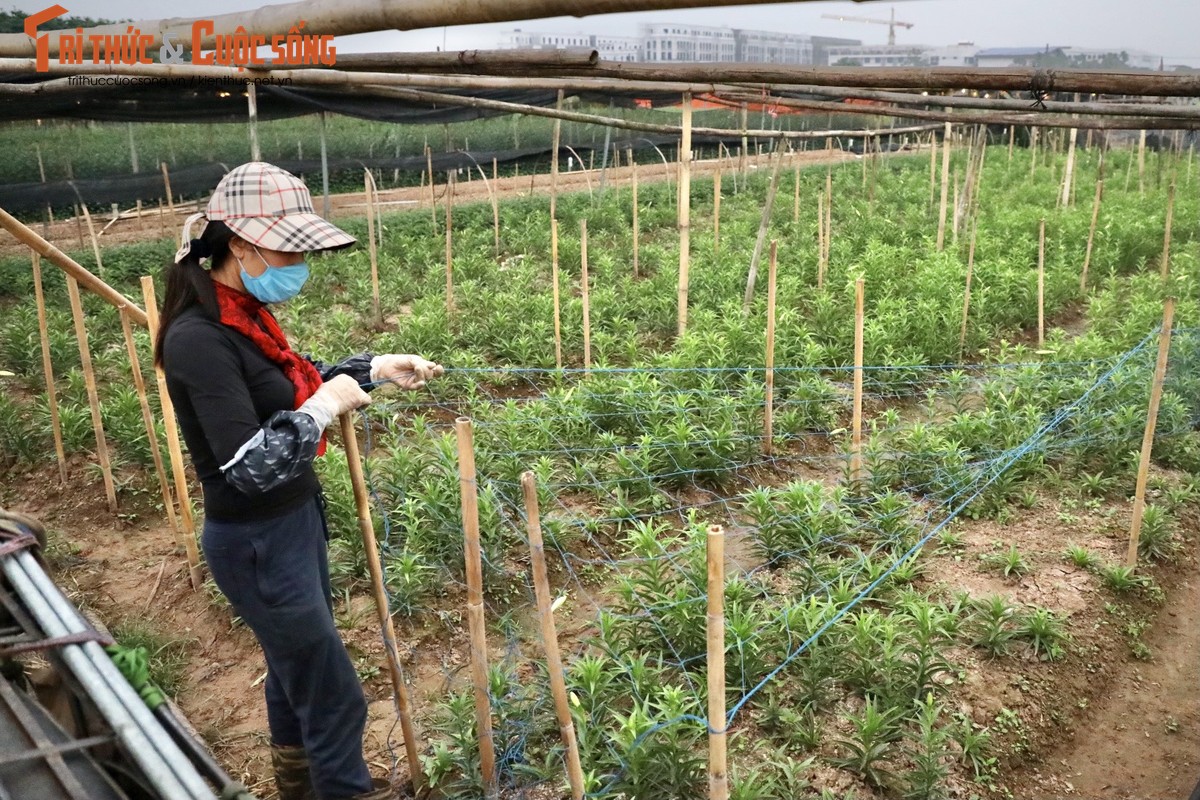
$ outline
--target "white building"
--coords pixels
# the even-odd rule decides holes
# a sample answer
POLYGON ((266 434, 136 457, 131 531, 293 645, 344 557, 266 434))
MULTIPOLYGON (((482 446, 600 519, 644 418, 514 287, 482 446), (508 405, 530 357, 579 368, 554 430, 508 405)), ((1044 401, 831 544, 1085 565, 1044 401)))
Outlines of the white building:
POLYGON ((736 43, 736 60, 740 62, 753 63, 803 65, 814 63, 814 50, 812 36, 753 30, 734 30, 736 43))
POLYGON ((581 33, 550 33, 527 31, 519 29, 502 32, 501 49, 554 50, 593 49, 590 35, 581 33))
POLYGON ((928 49, 922 54, 923 62, 929 66, 940 67, 976 67, 976 57, 979 50, 973 43, 965 42, 946 47, 928 49))
POLYGON ((644 61, 650 62, 675 61, 692 62, 733 62, 737 60, 737 46, 735 32, 731 28, 672 23, 653 23, 640 25, 640 36, 644 61))
POLYGON ((626 36, 591 35, 592 48, 597 51, 601 59, 609 61, 620 61, 633 62, 642 60, 642 40, 638 37, 626 36))
POLYGON ((923 53, 931 48, 925 45, 855 45, 853 46, 835 46, 826 48, 826 55, 829 65, 833 66, 894 67, 923 65, 923 53))

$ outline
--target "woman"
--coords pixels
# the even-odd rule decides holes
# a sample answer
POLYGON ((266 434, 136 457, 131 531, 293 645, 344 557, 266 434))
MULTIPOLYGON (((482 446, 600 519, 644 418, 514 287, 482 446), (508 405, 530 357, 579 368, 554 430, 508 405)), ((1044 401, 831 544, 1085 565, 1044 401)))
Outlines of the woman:
POLYGON ((203 491, 205 518, 201 544, 214 580, 262 645, 268 668, 265 689, 275 781, 282 800, 382 800, 393 795, 385 782, 371 779, 361 751, 367 708, 361 685, 334 623, 328 572, 324 504, 312 460, 324 452, 326 427, 340 415, 371 402, 363 386, 386 380, 414 390, 442 372, 441 366, 414 355, 361 353, 329 367, 293 352, 266 305, 295 297, 309 275, 302 253, 348 247, 355 239, 314 213, 310 193, 298 178, 271 164, 252 161, 229 172, 218 184, 204 212, 186 220, 181 246, 170 269, 155 350, 203 491), (191 239, 190 228, 201 216, 208 219, 201 236, 191 239))

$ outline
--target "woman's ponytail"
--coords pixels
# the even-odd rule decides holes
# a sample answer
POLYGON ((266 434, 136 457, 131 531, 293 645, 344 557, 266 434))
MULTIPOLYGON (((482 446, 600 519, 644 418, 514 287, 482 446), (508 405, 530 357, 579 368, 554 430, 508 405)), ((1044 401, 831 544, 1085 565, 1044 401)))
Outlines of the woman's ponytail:
POLYGON ((188 308, 199 305, 207 316, 215 320, 220 318, 211 276, 201 261, 208 259, 208 269, 223 263, 229 252, 229 243, 235 234, 222 221, 208 221, 199 239, 192 239, 186 255, 168 265, 166 273, 166 287, 160 315, 160 323, 154 346, 154 360, 156 365, 162 366, 162 353, 167 333, 172 323, 188 308))

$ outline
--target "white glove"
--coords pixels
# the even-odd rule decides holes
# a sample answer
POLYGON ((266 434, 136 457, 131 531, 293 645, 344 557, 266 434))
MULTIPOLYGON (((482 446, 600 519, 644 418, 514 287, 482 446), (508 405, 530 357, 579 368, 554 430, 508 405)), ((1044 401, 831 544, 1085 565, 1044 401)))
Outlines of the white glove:
POLYGON ((408 354, 384 354, 372 357, 370 378, 372 382, 388 380, 405 389, 413 390, 423 388, 429 379, 442 375, 444 371, 442 366, 416 355, 408 354))
POLYGON ((371 398, 350 375, 341 374, 322 384, 297 410, 311 415, 323 431, 333 419, 348 411, 370 404, 371 398))

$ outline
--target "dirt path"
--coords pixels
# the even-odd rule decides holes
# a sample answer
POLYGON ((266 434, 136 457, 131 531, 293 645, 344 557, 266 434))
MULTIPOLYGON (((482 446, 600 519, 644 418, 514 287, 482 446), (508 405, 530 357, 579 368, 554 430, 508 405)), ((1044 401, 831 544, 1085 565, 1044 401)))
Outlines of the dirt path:
MULTIPOLYGON (((121 219, 102 232, 112 217, 92 217, 101 247, 177 236, 187 215, 198 209, 195 202, 177 206, 175 216, 146 210, 141 218, 121 219)), ((564 171, 558 177, 558 192, 564 193, 600 190, 602 180, 608 186, 624 186, 632 183, 632 168, 621 167, 607 169, 564 171)), ((64 250, 81 250, 90 247, 87 229, 82 218, 57 220, 53 225, 36 224, 30 225, 37 233, 64 250)), ((532 175, 500 178, 493 183, 500 199, 550 193, 551 177, 547 172, 532 175)), ((379 190, 378 194, 384 213, 429 207, 430 190, 424 186, 379 190)), ((358 192, 331 195, 331 218, 361 217, 365 212, 365 194, 358 192)), ((490 187, 475 172, 470 181, 455 183, 454 205, 488 201, 490 187)), ((856 160, 858 156, 840 151, 795 152, 786 165, 806 166, 856 160)), ((674 180, 676 163, 639 164, 638 177, 640 184, 674 180)), ((25 248, 5 232, 0 238, 0 255, 18 255, 25 248)), ((717 160, 693 161, 693 175, 706 175, 717 171, 717 160)), ((317 212, 322 213, 322 199, 319 195, 319 176, 307 175, 317 212)), ((748 157, 749 168, 756 169, 768 163, 766 155, 748 157)), ((434 189, 439 208, 444 204, 445 184, 440 182, 434 189)), ((719 166, 727 173, 737 165, 726 158, 719 166)), ((883 155, 911 155, 914 150, 883 155)))
POLYGON ((1046 755, 1045 769, 1035 775, 1037 783, 1014 795, 1017 800, 1046 800, 1068 796, 1087 798, 1185 800, 1200 779, 1200 617, 1200 578, 1192 564, 1192 577, 1176 589, 1145 639, 1153 656, 1149 664, 1130 660, 1123 673, 1118 674, 1103 702, 1094 705, 1089 715, 1079 721, 1074 737, 1046 755))

